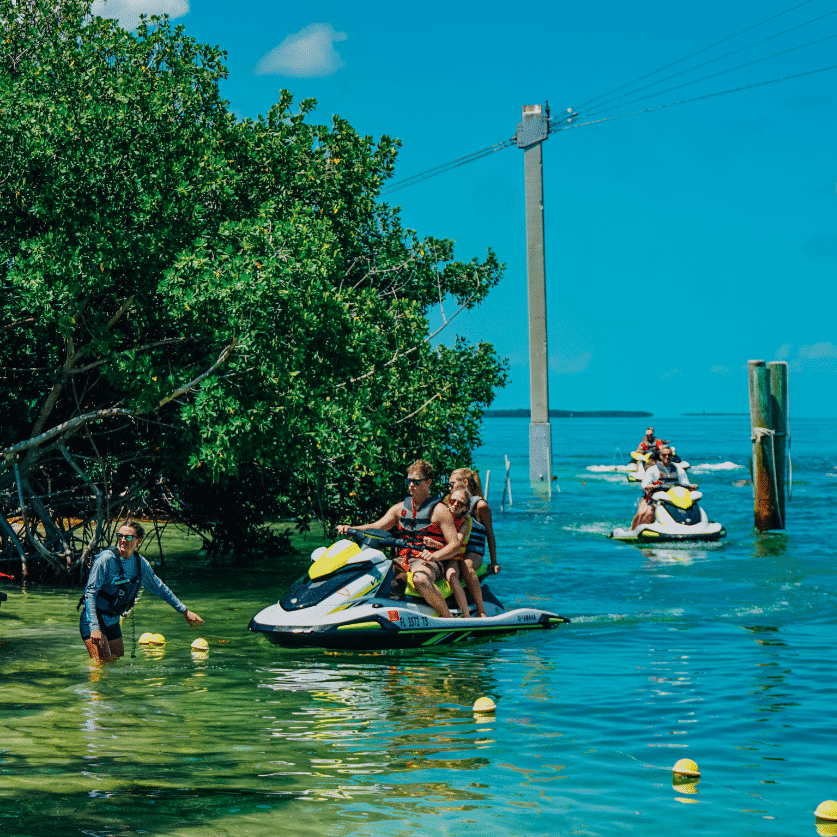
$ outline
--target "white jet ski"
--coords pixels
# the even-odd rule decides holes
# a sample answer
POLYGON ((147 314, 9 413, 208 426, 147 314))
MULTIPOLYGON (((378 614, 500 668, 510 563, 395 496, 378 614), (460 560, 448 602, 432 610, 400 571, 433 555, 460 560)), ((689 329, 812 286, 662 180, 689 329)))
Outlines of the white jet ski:
POLYGON ((677 541, 714 541, 726 536, 726 532, 720 523, 710 521, 705 511, 697 503, 702 497, 702 493, 679 485, 675 485, 665 489, 660 489, 652 494, 651 499, 656 502, 654 523, 640 525, 635 529, 615 528, 609 536, 615 540, 630 542, 655 543, 677 541))
MULTIPOLYGON (((441 618, 408 583, 402 594, 403 582, 394 581, 401 568, 382 550, 407 545, 384 531, 349 529, 346 537, 327 547, 321 547, 312 553, 312 563, 306 575, 293 584, 277 603, 265 608, 252 618, 248 629, 264 634, 273 644, 290 647, 318 647, 355 650, 422 647, 465 641, 524 630, 545 630, 569 621, 564 617, 535 608, 525 607, 506 611, 484 582, 482 592, 487 618, 479 618, 472 603, 468 615, 460 615, 452 596, 447 603, 456 618, 441 618)), ((438 585, 444 596, 451 594, 446 581, 438 585)))
MULTIPOLYGON (((644 476, 649 460, 649 455, 636 451, 631 451, 630 454, 632 461, 630 465, 626 466, 628 482, 641 482, 644 476)), ((689 469, 690 463, 675 456, 672 457, 672 461, 679 465, 685 470, 689 469)))

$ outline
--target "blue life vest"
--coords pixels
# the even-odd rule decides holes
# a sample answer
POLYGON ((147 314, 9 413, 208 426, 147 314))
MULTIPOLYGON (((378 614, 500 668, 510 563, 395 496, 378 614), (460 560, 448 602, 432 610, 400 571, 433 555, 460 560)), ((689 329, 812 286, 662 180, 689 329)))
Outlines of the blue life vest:
POLYGON ((475 517, 475 510, 482 497, 475 496, 471 498, 470 513, 472 524, 470 536, 467 542, 467 547, 466 552, 484 556, 486 548, 487 528, 475 517))

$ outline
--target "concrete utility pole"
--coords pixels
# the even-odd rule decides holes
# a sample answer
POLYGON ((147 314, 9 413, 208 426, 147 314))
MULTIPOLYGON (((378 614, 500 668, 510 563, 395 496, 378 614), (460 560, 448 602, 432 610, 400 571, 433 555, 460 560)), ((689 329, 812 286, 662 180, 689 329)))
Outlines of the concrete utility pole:
POLYGON ((549 135, 549 112, 543 113, 540 105, 523 106, 522 122, 518 126, 516 137, 517 146, 524 150, 525 202, 526 210, 527 262, 529 325, 530 399, 531 416, 529 434, 530 479, 532 483, 546 483, 551 494, 552 443, 549 416, 547 331, 546 324, 545 256, 543 202, 542 143, 549 135))

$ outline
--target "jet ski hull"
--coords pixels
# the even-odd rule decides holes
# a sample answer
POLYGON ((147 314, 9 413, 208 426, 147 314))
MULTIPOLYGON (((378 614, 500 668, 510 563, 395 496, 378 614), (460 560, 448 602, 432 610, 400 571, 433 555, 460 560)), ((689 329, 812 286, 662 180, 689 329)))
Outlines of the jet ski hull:
POLYGON ((263 634, 273 644, 290 648, 313 647, 348 650, 367 650, 428 647, 482 639, 521 631, 550 629, 569 620, 556 614, 529 608, 518 609, 483 618, 466 618, 444 619, 427 614, 393 601, 383 601, 367 606, 372 612, 353 615, 349 618, 308 625, 270 624, 269 608, 252 618, 249 629, 263 634))
MULTIPOLYGON (((356 650, 428 647, 529 630, 549 629, 569 620, 556 614, 526 607, 506 611, 485 583, 481 587, 487 617, 481 618, 469 612, 454 618, 441 618, 416 592, 410 583, 396 582, 397 568, 380 547, 407 546, 383 530, 350 530, 346 532, 353 540, 341 539, 327 548, 321 547, 312 553, 312 564, 307 573, 290 587, 278 602, 263 609, 251 619, 249 630, 262 634, 273 644, 292 648, 311 647, 356 650)), ((450 598, 447 605, 457 614, 455 603, 450 598)))
POLYGON ((634 530, 629 530, 617 528, 608 536, 615 541, 649 543, 703 541, 716 541, 726 536, 726 530, 719 524, 712 524, 706 531, 675 532, 650 524, 634 530))

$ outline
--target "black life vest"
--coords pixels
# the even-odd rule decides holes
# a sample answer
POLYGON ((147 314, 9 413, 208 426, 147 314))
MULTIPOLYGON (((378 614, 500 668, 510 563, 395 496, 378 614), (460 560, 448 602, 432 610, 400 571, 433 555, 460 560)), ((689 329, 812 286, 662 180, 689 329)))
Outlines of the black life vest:
POLYGON ((412 553, 419 553, 426 548, 423 542, 423 538, 429 536, 445 541, 445 539, 437 524, 432 523, 432 515, 435 508, 441 501, 437 498, 433 497, 428 498, 417 511, 413 509, 412 497, 407 497, 403 502, 403 507, 399 523, 398 538, 410 544, 410 548, 402 548, 398 553, 403 557, 407 558, 412 553))

